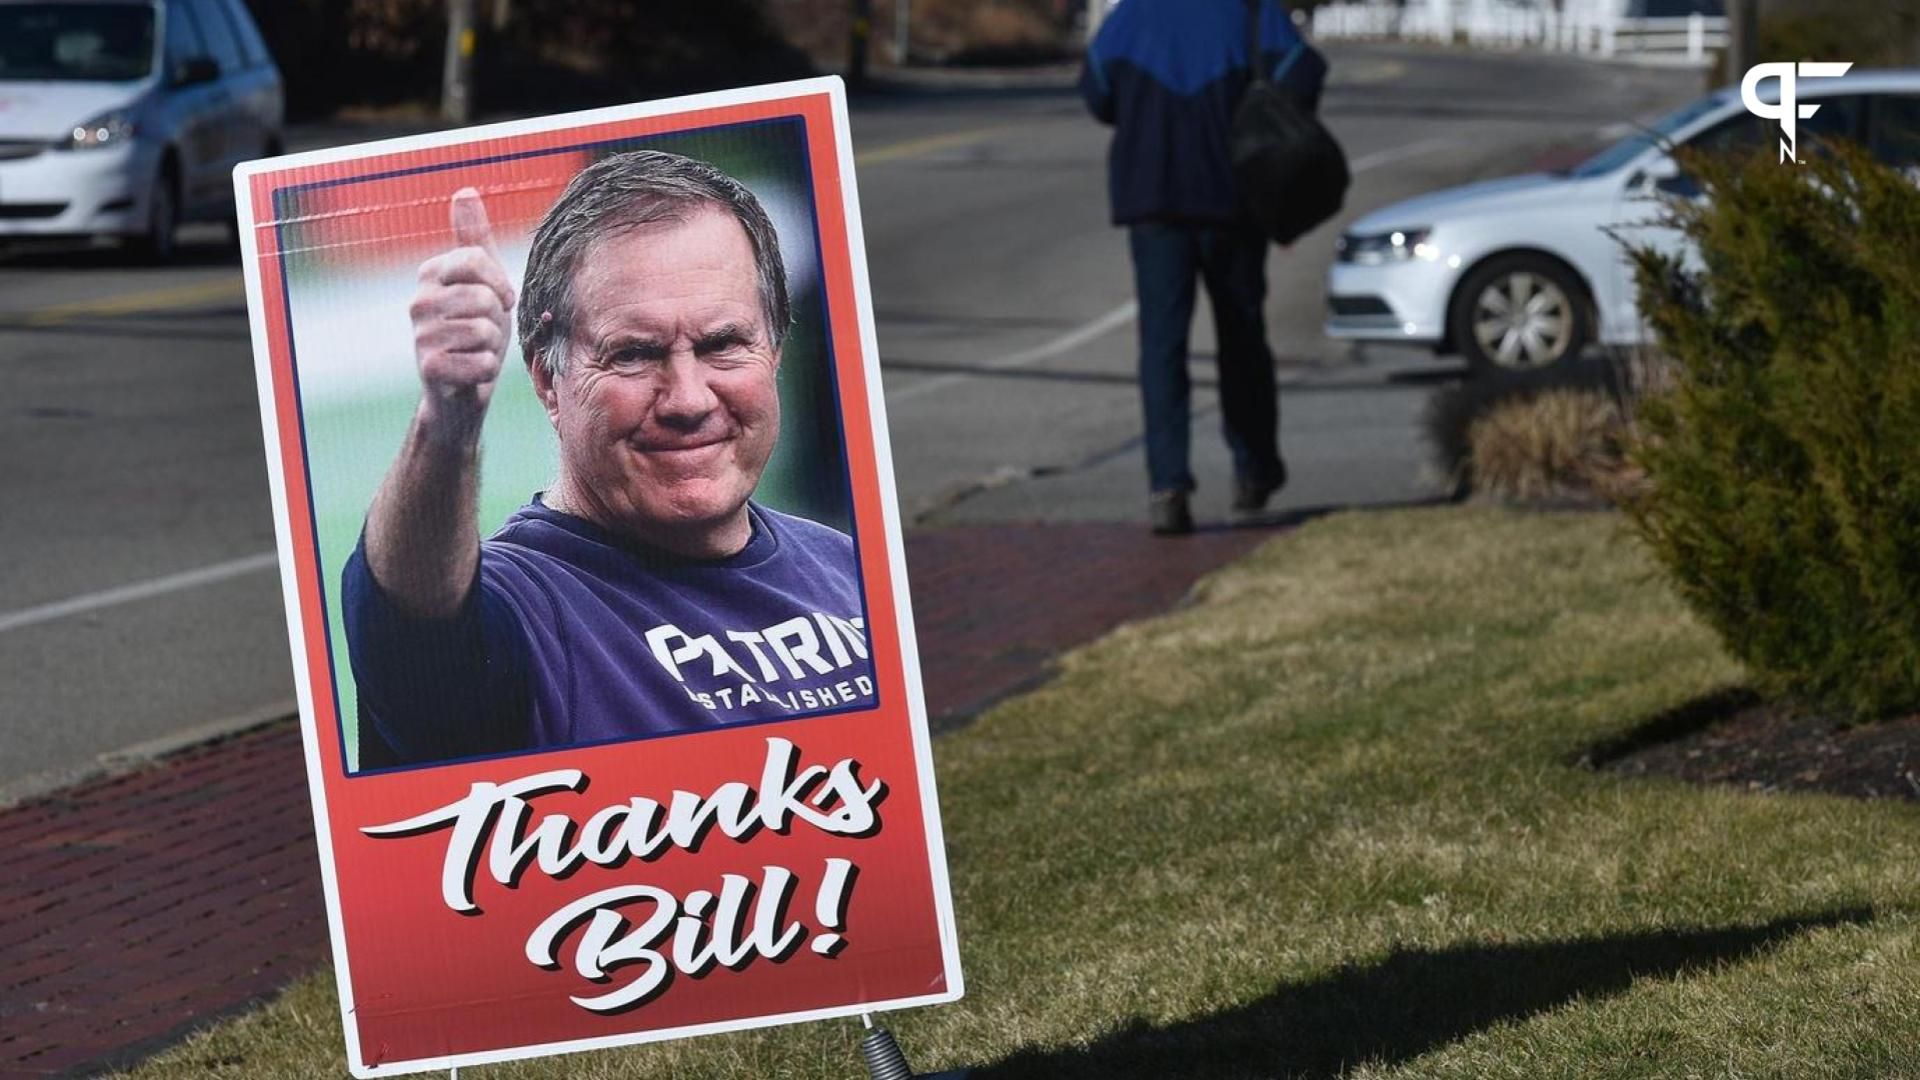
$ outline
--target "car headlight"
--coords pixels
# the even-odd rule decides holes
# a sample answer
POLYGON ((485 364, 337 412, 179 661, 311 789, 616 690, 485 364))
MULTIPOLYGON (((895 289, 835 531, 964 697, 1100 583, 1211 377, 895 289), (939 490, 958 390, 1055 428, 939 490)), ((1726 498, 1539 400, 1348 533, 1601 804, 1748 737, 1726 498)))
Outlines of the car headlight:
POLYGON ((102 114, 74 127, 70 134, 69 149, 79 150, 119 146, 132 140, 136 130, 133 119, 125 110, 115 110, 102 114))
POLYGON ((1371 234, 1345 234, 1337 242, 1337 256, 1340 261, 1364 265, 1378 265, 1420 259, 1431 261, 1438 257, 1438 249, 1430 241, 1432 228, 1418 228, 1371 234))

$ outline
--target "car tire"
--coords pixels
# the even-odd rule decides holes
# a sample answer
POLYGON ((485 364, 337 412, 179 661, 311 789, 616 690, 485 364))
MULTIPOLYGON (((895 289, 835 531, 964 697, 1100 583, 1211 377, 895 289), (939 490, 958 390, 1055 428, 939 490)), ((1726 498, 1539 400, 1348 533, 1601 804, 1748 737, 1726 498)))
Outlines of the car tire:
POLYGON ((1587 290, 1577 276, 1558 261, 1539 255, 1521 253, 1495 257, 1474 268, 1462 281, 1453 298, 1448 318, 1452 339, 1474 373, 1542 369, 1577 358, 1592 339, 1592 309, 1587 290))
POLYGON ((177 251, 175 240, 181 217, 177 168, 170 158, 163 162, 148 201, 147 232, 137 240, 136 247, 144 261, 156 264, 171 262, 177 251))

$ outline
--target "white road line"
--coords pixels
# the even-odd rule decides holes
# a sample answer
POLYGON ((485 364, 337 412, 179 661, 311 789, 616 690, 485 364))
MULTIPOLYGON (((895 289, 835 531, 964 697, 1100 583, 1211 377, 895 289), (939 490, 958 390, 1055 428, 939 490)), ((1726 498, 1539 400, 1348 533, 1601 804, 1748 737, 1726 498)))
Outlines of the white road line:
MULTIPOLYGON (((971 370, 938 375, 888 394, 888 403, 898 403, 925 395, 981 375, 1029 366, 1073 350, 1133 321, 1137 314, 1137 303, 1130 301, 1040 346, 996 359, 971 370)), ((1352 159, 1349 164, 1350 174, 1355 175, 1389 164, 1431 152, 1452 144, 1454 140, 1446 138, 1427 138, 1352 159)))
POLYGON ((912 385, 889 395, 889 403, 907 400, 942 389, 978 375, 1028 366, 1073 350, 1133 321, 1137 313, 1137 302, 1129 301, 1089 322, 1037 347, 1004 356, 969 371, 943 374, 912 385))
POLYGON ((1352 159, 1349 163, 1349 172, 1355 175, 1382 166, 1435 151, 1452 144, 1457 140, 1437 137, 1419 140, 1396 147, 1391 147, 1352 159))
POLYGON ((274 569, 277 565, 277 554, 269 551, 216 564, 33 607, 0 614, 0 633, 101 609, 204 586, 262 571, 274 569))
MULTIPOLYGON (((275 552, 264 552, 246 557, 16 611, 0 613, 0 633, 92 611, 195 588, 274 568, 278 564, 275 552)), ((983 374, 1029 366, 1071 351, 1133 321, 1137 314, 1137 304, 1131 300, 1081 326, 1034 348, 1003 356, 972 371, 941 374, 888 395, 892 403, 919 397, 983 374)), ((1432 151, 1447 145, 1453 140, 1430 138, 1351 159, 1350 172, 1355 174, 1432 151)))

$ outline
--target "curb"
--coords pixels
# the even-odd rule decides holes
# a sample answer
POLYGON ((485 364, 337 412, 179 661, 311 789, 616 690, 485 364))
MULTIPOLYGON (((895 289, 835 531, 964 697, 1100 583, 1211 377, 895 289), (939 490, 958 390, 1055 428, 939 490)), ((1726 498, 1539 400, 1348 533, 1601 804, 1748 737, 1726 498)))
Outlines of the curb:
POLYGON ((135 772, 181 752, 219 742, 299 715, 296 703, 289 698, 224 718, 198 723, 174 732, 99 755, 91 763, 41 772, 0 785, 0 810, 9 809, 80 784, 135 772))
MULTIPOLYGON (((36 1009, 36 1023, 15 1035, 0 1015, 0 1075, 94 1074, 150 1054, 206 1022, 233 1015, 328 960, 327 934, 308 799, 296 778, 305 760, 292 702, 281 701, 84 760, 80 768, 47 772, 0 788, 0 805, 35 800, 0 814, 12 831, 0 906, 33 920, 34 930, 10 962, 8 1013, 19 1000, 36 1009), (218 874, 181 873, 182 858, 218 854, 218 874), (102 900, 140 906, 143 921, 123 922, 102 900), (202 916, 239 902, 246 918, 230 923, 202 916), (264 819, 275 823, 264 838, 249 825, 264 819)), ((1196 580, 1259 545, 1256 530, 1219 530, 1174 545, 1119 523, 1030 523, 920 530, 907 537, 920 641, 941 662, 923 672, 929 707, 963 714, 1047 678, 1052 659, 1132 619, 1158 614, 1190 597, 1196 580)), ((968 1080, 979 1068, 933 1070, 918 1080, 968 1080)))

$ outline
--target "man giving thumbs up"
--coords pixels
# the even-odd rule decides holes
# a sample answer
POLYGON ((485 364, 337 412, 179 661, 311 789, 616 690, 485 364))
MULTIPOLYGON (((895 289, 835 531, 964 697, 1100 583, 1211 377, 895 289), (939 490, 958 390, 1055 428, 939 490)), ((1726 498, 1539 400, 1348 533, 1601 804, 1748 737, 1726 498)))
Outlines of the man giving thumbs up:
POLYGON ((508 346, 516 290, 499 256, 482 195, 468 187, 453 194, 449 208, 452 247, 423 263, 410 313, 421 394, 409 431, 369 511, 361 544, 343 572, 345 620, 361 709, 362 767, 567 745, 872 705, 874 691, 854 548, 844 533, 751 502, 779 433, 778 367, 791 313, 776 233, 755 196, 732 178, 688 157, 644 150, 603 159, 575 177, 535 230, 518 306, 517 338, 534 387, 559 438, 556 480, 483 542, 477 524, 480 434, 508 346))

